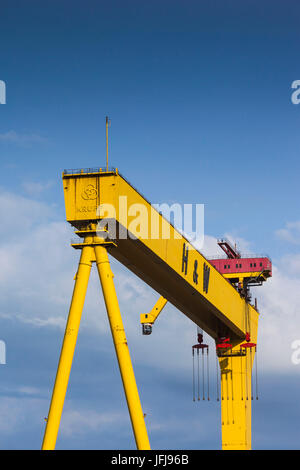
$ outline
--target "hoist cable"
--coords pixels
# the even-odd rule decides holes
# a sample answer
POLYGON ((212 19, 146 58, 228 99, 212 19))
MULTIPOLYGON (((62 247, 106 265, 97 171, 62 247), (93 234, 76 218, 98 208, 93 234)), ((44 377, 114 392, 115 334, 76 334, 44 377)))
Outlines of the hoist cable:
POLYGON ((209 351, 207 346, 207 398, 208 396, 207 400, 209 401, 210 400, 209 393, 209 359, 208 355, 209 351))
POLYGON ((198 402, 200 399, 200 372, 199 355, 199 349, 197 349, 197 360, 198 368, 197 366, 198 372, 198 392, 197 390, 198 398, 198 402))
POLYGON ((193 401, 195 401, 195 375, 194 358, 194 348, 192 348, 192 371, 193 375, 192 373, 193 379, 193 401))
POLYGON ((219 374, 218 365, 219 367, 218 361, 218 357, 216 354, 216 391, 217 401, 219 401, 220 400, 219 395, 219 374))
POLYGON ((202 380, 203 396, 203 400, 205 400, 205 384, 204 367, 204 349, 202 349, 202 380))
POLYGON ((258 400, 258 378, 257 363, 257 349, 255 346, 255 361, 256 377, 256 400, 258 400))

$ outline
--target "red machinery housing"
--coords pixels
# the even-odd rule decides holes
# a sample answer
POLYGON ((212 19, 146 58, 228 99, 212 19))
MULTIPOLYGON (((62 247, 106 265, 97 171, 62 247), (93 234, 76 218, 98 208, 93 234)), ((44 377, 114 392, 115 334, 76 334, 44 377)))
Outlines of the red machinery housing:
POLYGON ((223 276, 227 278, 230 283, 249 301, 251 298, 249 290, 249 286, 259 286, 270 277, 272 276, 272 263, 269 257, 265 256, 258 256, 250 255, 242 256, 240 252, 236 249, 236 246, 232 246, 229 241, 225 239, 218 240, 218 244, 227 255, 225 258, 219 256, 208 260, 223 276))
POLYGON ((272 263, 268 257, 250 257, 250 254, 249 257, 237 258, 236 259, 232 258, 210 259, 209 261, 220 273, 224 275, 229 274, 237 274, 237 278, 239 274, 248 273, 263 273, 267 277, 272 277, 272 263))

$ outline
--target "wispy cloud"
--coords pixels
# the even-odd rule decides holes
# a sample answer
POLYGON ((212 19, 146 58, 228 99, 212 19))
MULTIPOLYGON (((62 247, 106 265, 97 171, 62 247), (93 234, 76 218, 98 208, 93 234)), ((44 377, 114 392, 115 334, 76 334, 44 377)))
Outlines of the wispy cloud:
POLYGON ((100 429, 105 430, 109 427, 119 425, 125 423, 126 425, 128 420, 127 415, 119 413, 108 412, 100 413, 90 410, 84 410, 80 411, 74 410, 65 410, 62 419, 60 432, 65 436, 71 436, 75 434, 84 434, 90 431, 96 431, 100 429))
POLYGON ((4 133, 0 133, 0 142, 5 142, 15 144, 21 146, 30 146, 36 144, 41 144, 47 142, 47 139, 35 133, 29 134, 20 134, 13 130, 4 133))
MULTIPOLYGON (((23 428, 26 423, 31 422, 31 425, 36 424, 42 414, 42 410, 45 406, 46 400, 37 399, 22 397, 10 397, 2 396, 0 406, 0 433, 4 435, 11 434, 15 434, 23 428)), ((19 448, 22 448, 22 443, 19 443, 19 448)))
POLYGON ((285 227, 285 228, 280 229, 275 232, 277 237, 284 241, 297 245, 300 244, 300 221, 296 221, 294 222, 288 222, 285 227))
MULTIPOLYGON (((12 322, 12 327, 32 325, 32 336, 38 338, 41 333, 50 337, 51 330, 62 337, 73 288, 73 278, 77 267, 78 253, 70 248, 69 243, 72 233, 65 220, 53 220, 53 213, 45 203, 39 203, 30 198, 21 197, 9 192, 0 193, 0 213, 6 227, 10 227, 9 236, 0 240, 1 273, 0 278, 0 316, 12 322), (10 234, 15 226, 18 217, 19 239, 13 238, 10 234)), ((152 336, 146 337, 141 334, 139 314, 150 311, 159 295, 112 258, 112 268, 115 274, 115 282, 130 350, 139 383, 144 381, 141 370, 154 371, 164 384, 170 377, 181 378, 183 394, 189 393, 191 380, 191 345, 196 341, 196 326, 169 303, 154 325, 152 336)), ((300 368, 291 363, 291 342, 299 338, 300 326, 300 316, 297 309, 300 304, 300 258, 286 256, 273 269, 273 277, 254 293, 259 299, 260 310, 258 348, 259 382, 266 381, 264 373, 287 374, 297 376, 300 368)), ((45 371, 44 356, 41 362, 38 346, 34 346, 36 360, 28 365, 28 370, 34 370, 35 380, 17 383, 14 398, 2 396, 0 407, 0 435, 2 440, 24 430, 28 431, 28 422, 38 437, 33 445, 38 446, 44 429, 43 417, 47 415, 51 391, 45 393, 46 387, 52 387, 58 352, 51 363, 53 378, 43 384, 42 378, 45 371)), ((98 434, 103 440, 108 433, 117 433, 116 445, 123 441, 120 430, 129 429, 128 415, 108 397, 100 411, 92 411, 94 401, 85 406, 79 401, 74 405, 66 402, 61 429, 62 445, 68 445, 77 438, 85 445, 91 435, 98 434)), ((97 334, 103 352, 110 336, 109 326, 95 266, 91 277, 82 319, 81 331, 85 330, 87 339, 97 334)), ((176 422, 171 419, 168 428, 164 428, 165 413, 160 418, 160 407, 148 399, 142 402, 152 434, 160 437, 176 428, 185 430, 185 438, 188 446, 194 440, 184 419, 176 422)), ((203 250, 205 254, 219 253, 216 237, 206 236, 203 250)), ((210 346, 210 372, 215 370, 214 341, 206 336, 205 340, 210 346)), ((196 432, 204 438, 209 421, 208 417, 196 432)), ((83 374, 80 385, 84 391, 90 378, 83 374)), ((24 345, 16 342, 9 344, 9 351, 24 345)), ((189 424, 194 414, 187 414, 189 424)), ((243 246, 247 250, 248 244, 244 239, 243 246)), ((114 354, 111 348, 107 354, 114 354)), ((105 360, 99 355, 99 361, 105 360)))
MULTIPOLYGON (((47 204, 37 202, 31 199, 17 196, 12 193, 0 193, 0 205, 5 227, 15 227, 16 213, 19 220, 19 238, 4 238, 0 243, 0 253, 2 268, 0 278, 0 316, 9 316, 16 321, 32 325, 33 328, 57 328, 63 331, 72 293, 74 276, 79 255, 70 248, 69 243, 72 233, 66 222, 53 220, 53 215, 47 204)), ((184 374, 190 361, 190 346, 195 339, 196 329, 194 324, 171 305, 167 305, 154 326, 152 335, 148 338, 142 337, 139 315, 150 310, 158 298, 158 294, 112 258, 112 268, 115 273, 115 282, 126 331, 135 362, 164 370, 181 370, 184 374), (174 339, 180 331, 180 345, 176 344, 177 360, 173 361, 175 351, 174 339)), ((273 267, 273 278, 267 281, 264 286, 255 289, 254 295, 258 297, 261 310, 259 352, 264 359, 264 370, 271 370, 276 367, 284 371, 292 371, 294 367, 291 362, 291 342, 297 338, 297 331, 300 331, 300 318, 297 307, 300 303, 300 258, 286 256, 273 267), (274 344, 282 344, 281 350, 274 348, 274 344)), ((82 327, 93 334, 110 336, 109 327, 97 272, 93 269, 91 277, 82 320, 82 327)), ((219 252, 216 238, 206 235, 203 251, 207 256, 219 252)), ((248 249, 248 242, 243 240, 243 248, 248 249)), ((213 341, 209 339, 213 349, 213 341)))
POLYGON ((22 183, 22 186, 27 194, 31 196, 37 196, 48 189, 52 186, 53 186, 53 182, 52 181, 44 182, 38 182, 26 181, 22 183))
POLYGON ((243 238, 235 235, 234 233, 225 233, 224 238, 228 239, 228 241, 234 246, 236 243, 238 251, 240 251, 242 255, 251 253, 251 243, 243 238))

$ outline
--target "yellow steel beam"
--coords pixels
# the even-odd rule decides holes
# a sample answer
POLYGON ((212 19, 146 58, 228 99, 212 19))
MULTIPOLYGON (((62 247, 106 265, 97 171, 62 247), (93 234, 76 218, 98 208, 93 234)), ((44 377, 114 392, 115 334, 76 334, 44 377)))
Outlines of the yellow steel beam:
MULTIPOLYGON (((110 218, 117 220, 117 230, 130 235, 126 238, 116 237, 116 246, 109 248, 109 253, 126 266, 215 339, 222 335, 241 340, 245 337, 246 329, 244 318, 245 301, 234 288, 209 262, 205 257, 155 210, 148 201, 117 172, 102 172, 92 173, 63 174, 63 179, 67 221, 80 230, 88 224, 95 223, 105 217, 105 206, 112 205, 116 214, 110 218), (148 230, 141 233, 135 208, 143 206, 148 230), (209 268, 209 282, 207 291, 204 284, 205 267, 209 268)), ((257 323, 258 312, 249 305, 249 316, 257 323)))
POLYGON ((113 280, 113 274, 110 268, 106 247, 97 237, 87 236, 79 248, 82 250, 78 270, 75 278, 75 285, 66 328, 55 382, 42 446, 42 450, 54 450, 56 443, 63 408, 74 354, 81 316, 85 298, 92 262, 96 262, 105 302, 123 384, 137 447, 140 450, 149 450, 150 446, 143 414, 129 352, 128 346, 113 280))
POLYGON ((237 273, 223 274, 224 277, 229 279, 236 278, 244 279, 247 278, 255 278, 253 277, 259 278, 257 277, 262 278, 266 281, 267 277, 263 272, 247 272, 243 273, 237 273))
POLYGON ((154 323, 161 312, 165 306, 167 302, 165 298, 161 296, 157 301, 154 306, 149 313, 143 314, 140 315, 140 321, 142 324, 147 323, 154 323))
MULTIPOLYGON (((206 258, 159 213, 155 210, 147 200, 137 191, 116 171, 98 172, 80 171, 73 174, 63 173, 64 192, 67 220, 83 235, 89 227, 95 229, 96 224, 104 218, 109 238, 115 241, 114 245, 107 248, 110 254, 126 266, 216 340, 222 336, 229 336, 234 351, 238 351, 246 333, 251 331, 251 340, 256 342, 258 318, 258 313, 210 263, 206 258), (110 222, 117 221, 117 233, 110 228, 110 222), (109 207, 114 209, 109 212, 109 207)), ((222 402, 222 438, 223 448, 242 449, 251 448, 251 400, 249 400, 252 359, 246 359, 243 355, 230 358, 220 357, 221 381, 223 398, 222 402), (226 400, 224 393, 228 390, 226 400)), ((99 260, 101 247, 95 249, 97 255, 99 260)), ((98 266, 100 275, 101 262, 98 266)))
MULTIPOLYGON (((53 450, 55 446, 66 393, 72 364, 83 307, 91 269, 92 263, 91 261, 94 255, 94 251, 92 247, 87 245, 82 250, 77 273, 75 277, 75 282, 73 294, 61 352, 50 406, 42 447, 43 450, 53 450)), ((92 240, 89 236, 85 241, 87 243, 92 240)))
POLYGON ((149 450, 150 446, 143 414, 138 392, 126 337, 113 280, 113 274, 111 270, 107 253, 105 246, 95 245, 95 250, 96 262, 104 297, 109 321, 114 343, 125 393, 136 443, 138 450, 149 450))
POLYGON ((219 361, 221 373, 221 409, 222 431, 222 446, 223 450, 247 450, 251 449, 251 376, 252 362, 250 365, 250 352, 246 351, 246 356, 224 357, 220 357, 219 361), (245 369, 247 364, 248 370, 245 369))
MULTIPOLYGON (((247 450, 251 449, 251 403, 253 398, 252 381, 252 368, 255 355, 255 348, 240 348, 241 343, 234 346, 232 350, 219 359, 221 378, 221 409, 222 431, 222 448, 225 450, 247 450)), ((253 331, 252 336, 256 340, 256 336, 253 331)))

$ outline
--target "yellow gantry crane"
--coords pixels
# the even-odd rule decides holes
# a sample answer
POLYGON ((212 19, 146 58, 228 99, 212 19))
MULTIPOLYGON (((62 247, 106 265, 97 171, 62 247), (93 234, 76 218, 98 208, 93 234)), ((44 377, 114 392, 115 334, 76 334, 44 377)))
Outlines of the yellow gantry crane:
POLYGON ((93 262, 97 266, 127 402, 136 443, 138 450, 150 449, 149 441, 115 289, 108 255, 112 256, 159 293, 161 297, 149 313, 140 315, 144 333, 151 332, 151 327, 157 316, 168 301, 208 334, 216 341, 221 381, 221 398, 222 449, 251 449, 251 387, 252 367, 255 351, 250 345, 256 345, 259 313, 236 288, 180 233, 115 169, 99 169, 64 170, 63 183, 67 221, 74 227, 79 238, 71 245, 81 252, 68 319, 67 323, 43 441, 43 449, 54 449, 59 428, 90 272, 93 262), (138 211, 143 212, 137 216, 138 211))

